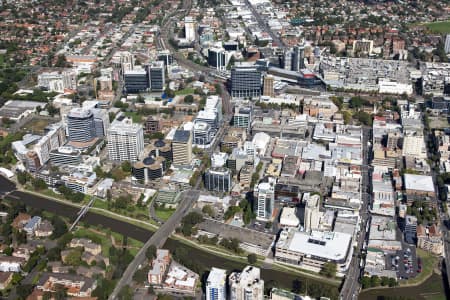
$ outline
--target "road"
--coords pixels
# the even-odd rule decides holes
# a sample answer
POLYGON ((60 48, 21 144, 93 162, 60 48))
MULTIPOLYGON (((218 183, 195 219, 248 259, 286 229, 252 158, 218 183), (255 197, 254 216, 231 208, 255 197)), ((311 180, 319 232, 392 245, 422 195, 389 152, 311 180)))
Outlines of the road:
POLYGON ((273 41, 277 44, 276 46, 280 48, 284 48, 285 46, 284 42, 281 39, 278 35, 271 30, 267 24, 262 18, 259 13, 251 3, 247 0, 245 1, 247 6, 251 11, 253 15, 256 19, 261 29, 264 29, 271 37, 273 41))
POLYGON ((356 251, 355 251, 340 294, 340 299, 345 300, 350 300, 357 299, 360 288, 359 280, 361 273, 360 265, 361 261, 360 254, 366 239, 366 224, 370 221, 370 217, 368 208, 371 201, 371 194, 367 192, 371 183, 369 174, 370 170, 369 163, 371 150, 368 144, 371 133, 371 128, 367 127, 363 127, 362 139, 363 147, 363 164, 361 168, 362 173, 361 188, 360 186, 361 192, 362 205, 360 210, 361 222, 361 228, 357 243, 356 251))
POLYGON ((163 20, 160 33, 158 39, 158 43, 160 47, 170 51, 173 57, 181 67, 184 67, 204 76, 206 81, 219 83, 221 87, 220 95, 222 99, 224 111, 227 115, 232 113, 231 98, 224 84, 224 81, 216 78, 211 75, 215 72, 215 69, 197 64, 187 58, 171 45, 170 38, 173 34, 174 19, 180 19, 188 14, 192 6, 192 1, 183 1, 183 9, 167 16, 163 20))
POLYGON ((198 199, 199 191, 195 190, 191 190, 189 191, 183 192, 182 199, 175 212, 150 238, 138 252, 133 260, 128 266, 109 298, 110 300, 117 299, 119 293, 123 287, 131 283, 134 274, 140 265, 146 264, 146 251, 152 244, 158 248, 161 248, 172 233, 176 228, 183 217, 189 210, 195 201, 198 199))

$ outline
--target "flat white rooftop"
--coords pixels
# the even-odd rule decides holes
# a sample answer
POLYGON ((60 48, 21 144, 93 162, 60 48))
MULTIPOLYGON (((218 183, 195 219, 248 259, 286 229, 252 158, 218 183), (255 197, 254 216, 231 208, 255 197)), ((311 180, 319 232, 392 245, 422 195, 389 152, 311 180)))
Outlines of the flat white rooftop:
POLYGON ((299 252, 311 256, 316 256, 327 259, 334 260, 340 260, 345 259, 351 242, 352 236, 349 234, 338 232, 327 232, 313 231, 309 234, 305 232, 296 231, 288 242, 287 248, 291 251, 299 252))
POLYGON ((435 192, 434 187, 433 181, 431 176, 420 175, 410 174, 405 174, 404 177, 406 190, 410 189, 411 190, 418 190, 428 192, 435 192))

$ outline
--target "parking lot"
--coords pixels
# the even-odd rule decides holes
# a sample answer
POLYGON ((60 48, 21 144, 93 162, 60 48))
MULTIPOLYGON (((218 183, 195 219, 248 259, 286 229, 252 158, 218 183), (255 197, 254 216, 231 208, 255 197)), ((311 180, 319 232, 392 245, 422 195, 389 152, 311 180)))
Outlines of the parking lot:
POLYGON ((395 252, 394 254, 389 254, 385 256, 386 260, 386 268, 392 270, 396 270, 398 279, 408 279, 417 276, 418 272, 418 263, 416 255, 416 249, 413 245, 409 245, 403 242, 403 249, 395 252))

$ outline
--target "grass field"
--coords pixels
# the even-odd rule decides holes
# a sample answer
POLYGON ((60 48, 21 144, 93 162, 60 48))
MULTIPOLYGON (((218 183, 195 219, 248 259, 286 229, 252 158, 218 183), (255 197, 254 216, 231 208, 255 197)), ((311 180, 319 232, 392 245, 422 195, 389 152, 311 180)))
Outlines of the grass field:
MULTIPOLYGON (((91 239, 93 242, 102 244, 102 255, 109 258, 109 249, 112 245, 111 237, 115 239, 116 247, 120 247, 123 243, 123 235, 101 228, 91 226, 88 228, 80 227, 74 232, 74 236, 80 238, 86 238, 91 239)), ((127 237, 127 245, 130 247, 129 250, 134 257, 142 246, 143 243, 134 239, 127 237)))
MULTIPOLYGON (((29 122, 30 123, 25 124, 24 128, 23 128, 26 132, 26 130, 30 130, 34 133, 43 133, 46 126, 47 127, 49 125, 49 121, 48 120, 38 119, 34 119, 29 122)), ((1 66, 1 61, 0 64, 1 66)))
POLYGON ((132 118, 133 122, 136 123, 143 123, 144 121, 143 116, 140 114, 136 112, 125 112, 125 115, 128 117, 132 118))
POLYGON ((450 20, 449 21, 437 22, 423 24, 433 32, 436 33, 450 33, 450 20))
POLYGON ((442 300, 447 299, 445 292, 444 282, 442 277, 434 273, 430 278, 423 283, 417 286, 402 287, 390 288, 383 288, 365 291, 362 292, 359 296, 359 300, 372 300, 383 299, 383 297, 391 297, 395 299, 399 299, 410 300, 442 300))
POLYGON ((155 209, 155 213, 158 218, 163 220, 166 221, 175 211, 175 209, 163 208, 157 208, 159 209, 155 209))
POLYGON ((186 88, 175 92, 175 95, 184 95, 193 94, 195 91, 195 89, 191 88, 186 88))

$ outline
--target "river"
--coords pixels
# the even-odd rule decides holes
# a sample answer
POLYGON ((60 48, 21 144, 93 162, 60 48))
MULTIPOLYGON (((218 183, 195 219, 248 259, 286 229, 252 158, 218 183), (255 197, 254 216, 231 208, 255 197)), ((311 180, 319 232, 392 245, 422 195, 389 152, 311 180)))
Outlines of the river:
MULTIPOLYGON (((29 206, 34 208, 43 210, 69 218, 70 220, 74 220, 79 210, 78 208, 58 202, 50 200, 46 198, 18 191, 10 192, 15 188, 6 182, 4 177, 0 176, 0 193, 11 192, 11 201, 20 201, 29 206)), ((186 249, 194 262, 204 271, 208 270, 212 267, 223 268, 229 270, 241 270, 246 264, 224 258, 185 244, 173 239, 168 239, 164 247, 173 252, 176 248, 182 247, 186 249)), ((96 226, 100 225, 113 231, 145 243, 152 235, 152 231, 128 223, 92 212, 88 212, 82 220, 85 223, 96 226)), ((273 280, 277 282, 280 287, 291 289, 293 280, 299 280, 304 284, 308 281, 308 284, 315 283, 337 292, 337 287, 332 286, 317 280, 302 277, 289 273, 262 267, 261 271, 262 276, 266 283, 273 280)))

